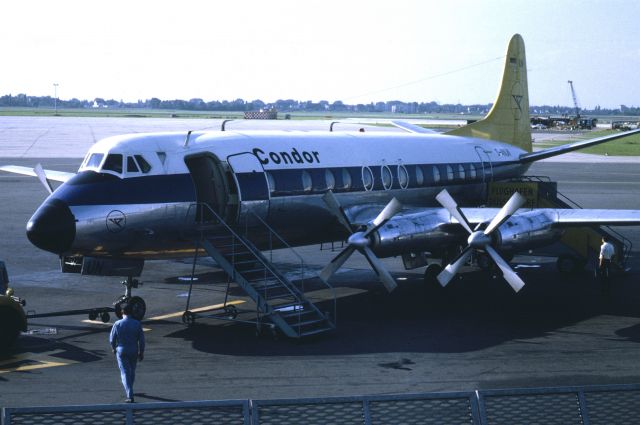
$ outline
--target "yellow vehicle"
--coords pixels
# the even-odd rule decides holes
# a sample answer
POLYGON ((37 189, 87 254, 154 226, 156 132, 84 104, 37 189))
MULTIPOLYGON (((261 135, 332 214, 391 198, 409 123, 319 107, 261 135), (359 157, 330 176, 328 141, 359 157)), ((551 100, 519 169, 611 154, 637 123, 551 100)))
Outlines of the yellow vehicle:
POLYGON ((21 303, 21 300, 13 296, 13 290, 8 287, 8 277, 4 263, 0 260, 0 352, 6 352, 12 347, 21 331, 27 331, 27 318, 21 303))
MULTIPOLYGON (((0 352, 8 351, 9 348, 12 347, 21 331, 27 331, 27 322, 26 315, 19 301, 12 296, 6 295, 0 295, 0 352)), ((11 289, 6 292, 10 293, 11 289)))

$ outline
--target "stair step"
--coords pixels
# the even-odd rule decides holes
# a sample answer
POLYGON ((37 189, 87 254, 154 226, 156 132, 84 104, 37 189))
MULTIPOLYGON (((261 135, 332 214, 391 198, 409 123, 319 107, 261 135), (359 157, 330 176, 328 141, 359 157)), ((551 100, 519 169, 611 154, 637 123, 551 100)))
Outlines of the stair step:
POLYGON ((298 301, 294 303, 288 303, 276 305, 273 306, 274 310, 278 312, 280 314, 294 312, 302 311, 307 309, 306 307, 305 309, 306 302, 302 303, 298 301), (285 310, 287 311, 282 311, 285 310))
POLYGON ((238 266, 253 265, 261 265, 263 264, 259 261, 254 259, 251 259, 249 260, 236 261, 234 264, 238 269, 238 266))
POLYGON ((248 280, 257 277, 261 279, 274 279, 274 275, 267 269, 263 267, 251 270, 237 270, 248 280), (254 275, 256 276, 252 276, 252 274, 254 275), (260 276, 262 277, 258 277, 258 275, 260 276))
POLYGON ((314 310, 308 309, 297 309, 299 310, 294 310, 283 312, 279 312, 280 316, 287 320, 291 317, 296 318, 299 316, 304 316, 315 315, 318 313, 314 310))
POLYGON ((318 319, 309 320, 301 322, 291 321, 287 321, 288 324, 295 329, 303 327, 308 327, 309 325, 313 325, 322 323, 326 322, 326 318, 316 318, 318 319))
POLYGON ((330 326, 325 327, 309 331, 301 332, 299 335, 301 338, 319 334, 332 331, 334 330, 334 328, 330 326))
POLYGON ((257 277, 253 279, 249 278, 243 274, 242 275, 249 284, 254 287, 261 286, 271 285, 275 284, 278 286, 285 286, 279 280, 275 279, 272 277, 267 276, 257 277))
POLYGON ((204 243, 210 254, 215 259, 219 259, 224 265, 225 270, 232 275, 258 305, 260 309, 273 315, 272 319, 286 334, 298 337, 310 336, 333 330, 331 323, 310 301, 305 299, 302 290, 286 278, 260 252, 255 250, 251 242, 227 229, 218 229, 219 231, 208 233, 204 243))
POLYGON ((243 249, 234 249, 231 247, 225 247, 221 248, 217 247, 215 248, 222 254, 226 256, 230 256, 235 255, 235 256, 244 255, 250 254, 252 258, 255 258, 255 255, 250 251, 243 247, 241 248, 243 249))

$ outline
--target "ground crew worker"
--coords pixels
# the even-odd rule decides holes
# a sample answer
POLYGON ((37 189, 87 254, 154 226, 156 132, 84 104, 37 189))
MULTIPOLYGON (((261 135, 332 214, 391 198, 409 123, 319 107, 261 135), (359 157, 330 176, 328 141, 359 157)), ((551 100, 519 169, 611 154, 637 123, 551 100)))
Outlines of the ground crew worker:
POLYGON ((603 286, 603 291, 608 291, 610 284, 609 279, 611 262, 615 252, 614 246, 608 241, 608 237, 604 236, 602 239, 602 243, 600 251, 598 267, 598 271, 601 282, 603 286))
POLYGON ((122 383, 125 390, 126 396, 125 403, 134 403, 134 396, 133 387, 137 362, 144 360, 145 341, 141 323, 131 316, 132 310, 131 306, 126 303, 122 307, 123 315, 122 319, 115 322, 112 328, 109 341, 113 352, 116 356, 121 374, 122 383))

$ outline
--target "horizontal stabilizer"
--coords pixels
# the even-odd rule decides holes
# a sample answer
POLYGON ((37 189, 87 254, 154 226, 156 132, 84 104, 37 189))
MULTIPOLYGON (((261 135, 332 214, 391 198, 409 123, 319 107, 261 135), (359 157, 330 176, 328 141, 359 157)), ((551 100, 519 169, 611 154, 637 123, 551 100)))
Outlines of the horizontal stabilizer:
POLYGON ((433 130, 429 129, 403 121, 391 121, 391 124, 399 128, 407 131, 411 133, 434 134, 438 134, 438 132, 433 130))

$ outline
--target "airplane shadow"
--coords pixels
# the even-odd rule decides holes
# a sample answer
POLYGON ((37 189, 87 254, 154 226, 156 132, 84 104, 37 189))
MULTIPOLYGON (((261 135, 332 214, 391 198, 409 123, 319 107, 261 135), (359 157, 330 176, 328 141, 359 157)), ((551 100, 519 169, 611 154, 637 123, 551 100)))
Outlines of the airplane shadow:
MULTIPOLYGON (((527 284, 517 295, 500 277, 493 277, 484 272, 466 273, 463 278, 454 280, 445 288, 424 286, 417 273, 394 273, 395 277, 408 277, 392 294, 387 294, 379 283, 363 278, 364 272, 344 273, 337 279, 336 286, 367 287, 368 292, 340 299, 337 306, 337 331, 320 337, 299 341, 282 338, 274 341, 269 335, 256 338, 255 327, 238 324, 224 324, 204 319, 193 326, 167 336, 190 341, 196 350, 215 354, 257 356, 294 356, 405 352, 457 353, 479 350, 514 340, 524 342, 547 335, 556 330, 602 314, 637 317, 640 304, 640 290, 632 284, 639 276, 626 276, 615 281, 610 294, 603 294, 600 287, 588 273, 567 277, 539 269, 531 269, 520 272, 527 284)), ((630 340, 640 342, 640 325, 626 332, 633 335, 630 340)))

